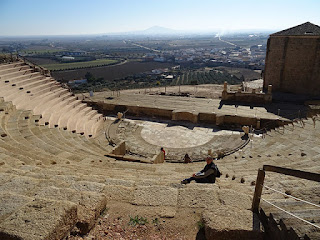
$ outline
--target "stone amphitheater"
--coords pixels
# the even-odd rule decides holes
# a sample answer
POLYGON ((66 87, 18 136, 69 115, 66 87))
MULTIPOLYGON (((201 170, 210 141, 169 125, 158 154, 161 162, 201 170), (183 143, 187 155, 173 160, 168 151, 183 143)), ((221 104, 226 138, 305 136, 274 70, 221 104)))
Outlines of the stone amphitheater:
MULTIPOLYGON (((139 236, 131 237, 119 234, 110 236, 107 231, 96 233, 91 230, 105 218, 123 219, 128 222, 130 216, 140 215, 150 219, 159 219, 159 225, 164 229, 169 229, 181 235, 172 239, 200 239, 197 224, 203 222, 205 239, 320 239, 319 183, 273 172, 266 172, 262 197, 261 206, 267 215, 271 213, 271 218, 279 228, 269 230, 277 233, 279 238, 270 237, 264 228, 255 221, 255 216, 251 210, 258 169, 265 165, 272 165, 315 173, 320 173, 319 161, 320 157, 320 123, 317 115, 307 118, 292 121, 288 124, 259 134, 250 133, 248 138, 243 138, 242 131, 226 130, 224 134, 207 126, 193 126, 176 124, 165 130, 172 122, 155 122, 138 119, 120 119, 104 116, 84 103, 39 68, 19 61, 0 65, 0 114, 1 118, 0 137, 0 239, 23 239, 27 240, 54 239, 139 239, 139 236), (188 151, 194 160, 200 160, 211 150, 216 153, 218 149, 225 154, 216 162, 223 175, 213 184, 197 184, 181 185, 180 181, 203 167, 205 163, 196 161, 190 164, 179 164, 182 155, 188 151), (158 153, 160 144, 166 147, 168 161, 160 164, 154 164, 158 153), (115 151, 124 141, 126 146, 126 159, 135 161, 125 161, 117 160, 115 151), (313 224, 308 224, 274 207, 269 202, 313 224), (165 138, 171 133, 183 137, 171 142, 165 138), (196 138, 183 143, 183 138, 196 138), (294 196, 305 201, 297 201, 289 196, 294 196), (160 134, 168 130, 167 135, 160 134), (157 142, 157 136, 163 141, 157 142)), ((166 239, 160 237, 151 239, 166 239)))

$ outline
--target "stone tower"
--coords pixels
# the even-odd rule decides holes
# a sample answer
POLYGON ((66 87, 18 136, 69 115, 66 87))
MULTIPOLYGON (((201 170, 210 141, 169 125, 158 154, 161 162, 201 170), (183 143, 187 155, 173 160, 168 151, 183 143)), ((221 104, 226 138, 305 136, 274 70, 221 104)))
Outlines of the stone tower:
POLYGON ((278 32, 270 35, 267 45, 267 51, 265 65, 264 83, 263 85, 265 91, 270 83, 273 87, 273 91, 280 92, 286 92, 298 94, 320 95, 320 27, 309 22, 278 32))

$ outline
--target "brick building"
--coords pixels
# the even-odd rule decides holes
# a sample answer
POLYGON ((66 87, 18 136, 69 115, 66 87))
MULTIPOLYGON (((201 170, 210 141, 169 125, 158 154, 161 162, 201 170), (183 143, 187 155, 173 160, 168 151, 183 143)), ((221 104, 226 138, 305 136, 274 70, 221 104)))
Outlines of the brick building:
POLYGON ((320 27, 309 22, 278 32, 270 35, 267 46, 267 51, 265 64, 264 83, 264 89, 267 90, 268 85, 272 84, 273 91, 280 92, 286 92, 298 94, 320 95, 320 27))

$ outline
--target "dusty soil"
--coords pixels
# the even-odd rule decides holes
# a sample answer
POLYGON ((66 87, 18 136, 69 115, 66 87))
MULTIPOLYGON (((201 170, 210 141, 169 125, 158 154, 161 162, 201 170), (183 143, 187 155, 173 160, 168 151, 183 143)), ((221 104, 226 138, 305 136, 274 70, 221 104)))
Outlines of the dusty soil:
POLYGON ((136 240, 140 239, 147 240, 163 240, 167 239, 182 240, 192 240, 196 239, 201 240, 205 240, 203 228, 199 231, 201 225, 200 222, 200 213, 203 209, 178 209, 174 217, 162 216, 159 213, 163 207, 139 206, 133 206, 128 203, 113 202, 108 204, 108 208, 100 217, 95 227, 86 236, 69 236, 67 240, 109 240, 114 239, 118 240, 131 239, 136 240), (134 227, 130 222, 130 217, 134 218, 136 215, 147 219, 147 224, 136 224, 134 227))
POLYGON ((210 98, 217 99, 221 96, 223 88, 223 85, 215 84, 205 84, 203 85, 198 85, 196 86, 192 85, 172 86, 164 87, 160 87, 141 89, 137 89, 121 90, 121 93, 136 94, 145 94, 143 93, 152 94, 161 94, 166 93, 166 95, 182 93, 186 93, 190 94, 191 97, 197 97, 210 98))

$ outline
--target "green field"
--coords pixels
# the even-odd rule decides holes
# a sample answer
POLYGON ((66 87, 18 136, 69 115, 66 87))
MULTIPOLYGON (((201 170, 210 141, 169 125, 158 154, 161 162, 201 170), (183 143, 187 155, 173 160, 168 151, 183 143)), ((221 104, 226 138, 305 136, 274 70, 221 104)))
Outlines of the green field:
POLYGON ((84 62, 80 62, 64 63, 48 64, 40 65, 43 67, 49 70, 57 71, 60 70, 64 70, 75 69, 92 67, 103 66, 117 63, 119 62, 118 60, 104 59, 98 59, 100 60, 96 60, 84 62))
POLYGON ((182 75, 180 75, 177 79, 172 82, 172 85, 185 85, 212 84, 222 84, 226 81, 230 84, 237 84, 241 83, 241 80, 234 75, 232 75, 225 71, 217 70, 211 70, 209 71, 187 71, 182 75))
POLYGON ((47 54, 58 53, 66 50, 60 49, 27 49, 29 50, 24 50, 20 51, 20 53, 29 54, 47 54))

